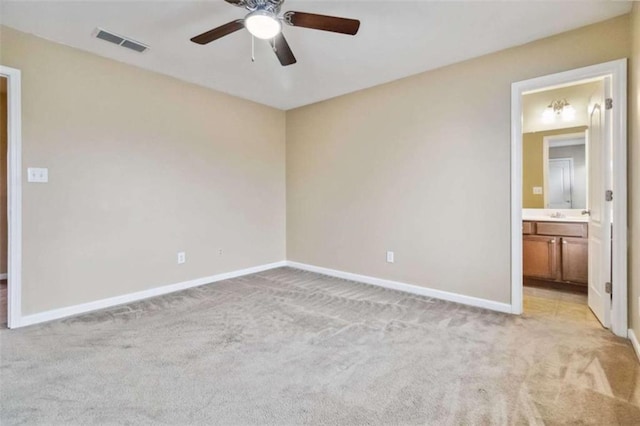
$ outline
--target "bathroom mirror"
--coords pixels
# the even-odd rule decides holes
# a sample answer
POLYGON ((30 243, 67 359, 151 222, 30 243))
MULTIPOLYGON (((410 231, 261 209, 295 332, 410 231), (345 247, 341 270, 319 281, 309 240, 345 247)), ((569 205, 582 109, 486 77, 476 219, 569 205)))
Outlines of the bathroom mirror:
POLYGON ((523 134, 523 208, 532 209, 586 209, 587 203, 586 143, 586 126, 577 128, 561 129, 543 132, 533 132, 523 134))

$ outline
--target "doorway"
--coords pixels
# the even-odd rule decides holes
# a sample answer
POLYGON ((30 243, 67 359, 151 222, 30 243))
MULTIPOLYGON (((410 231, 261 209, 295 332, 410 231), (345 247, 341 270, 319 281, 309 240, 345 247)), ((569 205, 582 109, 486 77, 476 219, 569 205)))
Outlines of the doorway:
MULTIPOLYGON (((569 283, 583 280, 588 269, 587 303, 600 322, 619 336, 627 337, 627 277, 626 142, 626 59, 610 62, 523 81, 512 84, 512 156, 511 160, 512 226, 512 312, 520 315, 523 311, 523 273, 536 274, 548 281, 569 283), (584 208, 579 208, 576 198, 576 159, 573 163, 573 184, 570 165, 565 162, 560 171, 547 168, 545 184, 525 175, 526 164, 523 154, 527 149, 525 142, 527 121, 523 97, 588 84, 598 84, 602 88, 590 96, 588 108, 576 110, 568 99, 547 99, 548 104, 538 115, 549 124, 572 120, 583 113, 586 126, 582 129, 568 129, 585 133, 584 149, 588 175, 593 178, 586 184, 584 208), (523 221, 524 216, 532 213, 525 207, 530 200, 537 200, 535 220, 523 221), (562 201, 571 208, 549 207, 552 194, 559 203, 568 191, 573 193, 562 201), (563 183, 562 189, 554 192, 548 188, 551 173, 555 173, 553 180, 563 183), (523 262, 523 244, 527 244, 527 253, 537 253, 530 261, 523 262)), ((553 149, 554 142, 552 138, 545 141, 553 149)))
POLYGON ((7 323, 8 304, 8 300, 7 296, 8 292, 7 285, 8 269, 8 240, 7 177, 8 131, 7 77, 0 76, 0 327, 6 327, 7 323))
POLYGON ((6 81, 6 103, 7 107, 6 122, 7 145, 6 154, 6 172, 7 206, 2 212, 6 212, 7 232, 7 259, 6 316, 0 319, 0 323, 12 328, 20 327, 22 318, 21 294, 22 274, 22 220, 21 149, 21 74, 20 70, 0 65, 0 78, 6 81))

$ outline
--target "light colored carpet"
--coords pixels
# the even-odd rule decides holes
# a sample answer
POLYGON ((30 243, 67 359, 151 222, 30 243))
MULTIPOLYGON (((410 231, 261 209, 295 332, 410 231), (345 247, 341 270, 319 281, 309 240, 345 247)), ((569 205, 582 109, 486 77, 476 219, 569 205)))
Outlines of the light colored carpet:
POLYGON ((529 314, 518 317, 383 289, 287 268, 281 268, 87 315, 18 330, 0 332, 1 354, 0 424, 28 424, 351 424, 577 424, 640 424, 640 369, 629 342, 577 319, 529 314))

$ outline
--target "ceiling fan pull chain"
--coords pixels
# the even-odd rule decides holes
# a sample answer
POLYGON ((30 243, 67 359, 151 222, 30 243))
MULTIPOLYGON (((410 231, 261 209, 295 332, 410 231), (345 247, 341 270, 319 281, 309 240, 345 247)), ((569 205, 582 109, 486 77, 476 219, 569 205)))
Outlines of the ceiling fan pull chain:
POLYGON ((251 58, 252 62, 255 62, 255 38, 252 34, 251 39, 251 58))

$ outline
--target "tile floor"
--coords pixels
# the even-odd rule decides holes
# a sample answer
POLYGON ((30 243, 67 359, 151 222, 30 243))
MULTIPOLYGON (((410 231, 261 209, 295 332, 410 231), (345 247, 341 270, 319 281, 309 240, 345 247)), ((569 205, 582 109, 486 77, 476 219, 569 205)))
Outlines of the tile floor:
POLYGON ((589 308, 587 304, 587 295, 585 294, 553 289, 529 286, 524 286, 524 314, 533 316, 580 322, 590 327, 602 327, 600 323, 589 308))

